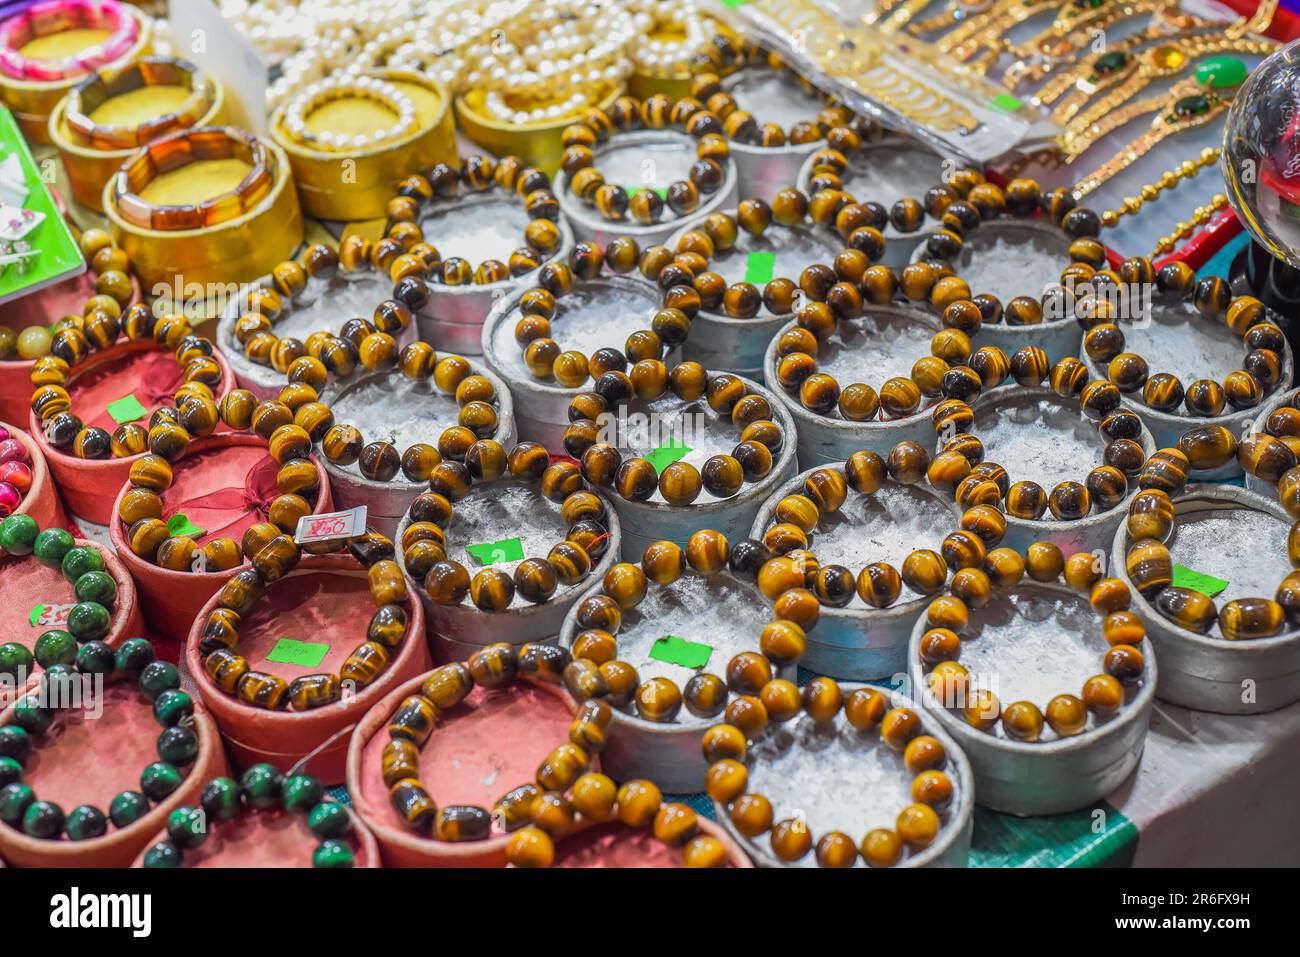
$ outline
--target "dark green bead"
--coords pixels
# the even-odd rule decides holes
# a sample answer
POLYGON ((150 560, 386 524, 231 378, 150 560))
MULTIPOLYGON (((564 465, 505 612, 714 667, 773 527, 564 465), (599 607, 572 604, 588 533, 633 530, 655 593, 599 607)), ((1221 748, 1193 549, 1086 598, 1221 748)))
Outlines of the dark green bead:
POLYGON ((31 751, 31 738, 24 729, 12 724, 0 726, 0 756, 13 758, 22 763, 31 751))
POLYGON ((52 568, 60 568, 63 557, 74 545, 74 537, 65 529, 55 529, 42 530, 36 538, 33 545, 33 552, 38 561, 42 564, 52 568))
POLYGON ((13 723, 31 734, 40 734, 47 730, 53 722, 56 712, 54 708, 47 707, 37 695, 26 695, 15 704, 12 719, 13 723))
POLYGON ((1097 76, 1104 76, 1116 72, 1127 64, 1129 58, 1127 53, 1120 51, 1112 51, 1101 56, 1094 62, 1094 69, 1097 76))
POLYGON ((155 651, 153 645, 145 638, 129 638, 118 647, 115 654, 117 670, 134 680, 138 680, 145 667, 155 660, 155 651))
POLYGON ((141 775, 140 784, 142 792, 155 802, 160 801, 175 791, 183 781, 183 777, 177 768, 165 762, 160 761, 152 763, 145 768, 141 775))
POLYGON ((138 685, 141 692, 152 701, 156 700, 162 692, 179 687, 179 673, 175 665, 161 661, 154 661, 147 665, 140 674, 138 685))
POLYGON ((201 794, 201 804, 211 819, 218 821, 229 820, 237 815, 241 806, 239 786, 234 780, 228 777, 219 777, 213 779, 206 784, 201 794))
POLYGON ((102 640, 90 640, 81 646, 76 657, 76 667, 83 674, 98 674, 107 675, 112 673, 115 667, 115 655, 113 649, 102 640))
POLYGON ((71 840, 84 840, 99 837, 107 832, 108 820, 102 811, 92 805, 83 805, 73 809, 69 814, 65 824, 65 830, 71 840))
POLYGON ((142 866, 153 869, 177 868, 181 866, 182 855, 179 849, 169 841, 164 841, 151 846, 145 853, 142 866))
POLYGON ((45 801, 36 800, 29 804, 23 814, 22 829, 27 835, 38 838, 47 839, 58 837, 63 831, 65 819, 64 813, 58 805, 45 801))
POLYGON ((240 790, 255 809, 268 809, 276 806, 280 803, 282 775, 274 766, 265 763, 252 766, 240 777, 240 790))
POLYGON ((69 612, 67 622, 67 629, 78 642, 85 642, 102 639, 109 633, 111 617, 106 607, 98 602, 83 601, 75 604, 69 612))
POLYGON ((13 783, 21 783, 23 772, 23 766, 15 759, 11 757, 0 757, 0 788, 13 783))
POLYGON ((26 555, 32 552, 34 543, 39 533, 39 526, 29 515, 11 515, 0 521, 0 548, 12 555, 26 555))
POLYGON ((313 867, 320 868, 352 868, 355 863, 355 855, 350 845, 343 841, 330 839, 324 841, 314 850, 312 858, 313 867))
POLYGON ((351 829, 351 821, 345 807, 337 801, 322 801, 309 811, 307 822, 312 833, 321 838, 337 838, 349 833, 351 829))
POLYGON ((159 758, 174 765, 183 766, 192 762, 197 756, 199 745, 197 735, 190 728, 179 725, 164 729, 159 736, 157 743, 157 751, 159 758))
POLYGON ((123 828, 141 819, 150 809, 149 802, 145 795, 136 791, 124 791, 115 796, 112 800, 109 807, 109 816, 116 828, 123 828))
POLYGON ((47 703, 54 707, 67 707, 80 700, 74 696, 79 692, 81 677, 72 665, 60 662, 47 666, 41 677, 41 690, 47 703))
POLYGON ((41 634, 34 644, 34 654, 36 662, 47 669, 56 664, 71 665, 75 663, 78 647, 76 641, 68 631, 54 629, 41 634))
POLYGON ((61 569, 64 576, 70 583, 74 583, 84 574, 91 571, 104 571, 105 563, 101 554, 94 548, 90 546, 76 546, 66 552, 61 562, 61 569))
POLYGON ((24 784, 15 782, 0 789, 0 820, 17 827, 27 808, 36 798, 32 788, 24 784))
POLYGON ((31 652, 26 646, 16 642, 8 642, 0 646, 0 675, 6 675, 15 679, 24 678, 32 671, 35 660, 31 652))
POLYGON ((194 701, 186 692, 174 689, 168 689, 157 696, 154 701, 154 716, 162 727, 173 727, 194 714, 194 701))
POLYGON ((310 775, 298 774, 285 779, 282 786, 282 794, 284 805, 288 809, 305 813, 321 802, 324 796, 324 790, 319 781, 310 775))
POLYGON ((1197 94, 1181 98, 1174 103, 1173 110, 1174 117, 1181 118, 1203 115, 1210 109, 1211 102, 1207 96, 1197 94))
POLYGON ((174 845, 182 849, 189 849, 197 847, 203 843, 207 836, 207 816, 201 808, 186 805, 178 808, 169 815, 166 826, 168 835, 174 845))
POLYGON ((115 602, 117 591, 117 584, 111 575, 103 571, 91 571, 81 576, 75 583, 74 590, 78 602, 96 602, 107 608, 111 608, 115 602))

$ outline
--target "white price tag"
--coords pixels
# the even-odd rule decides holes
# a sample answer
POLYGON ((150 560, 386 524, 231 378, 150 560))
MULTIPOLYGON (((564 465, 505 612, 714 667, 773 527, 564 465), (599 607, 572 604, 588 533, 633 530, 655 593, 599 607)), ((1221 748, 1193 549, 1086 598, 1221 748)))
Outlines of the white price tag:
POLYGON ((331 540, 352 538, 364 534, 366 528, 367 506, 363 505, 349 510, 304 516, 299 520, 293 540, 300 545, 331 540))

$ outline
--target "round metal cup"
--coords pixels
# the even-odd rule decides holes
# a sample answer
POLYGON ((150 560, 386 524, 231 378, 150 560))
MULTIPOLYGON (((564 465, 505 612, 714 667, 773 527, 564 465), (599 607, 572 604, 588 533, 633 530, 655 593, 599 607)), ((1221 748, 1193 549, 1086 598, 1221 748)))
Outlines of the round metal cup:
MULTIPOLYGON (((926 714, 935 718, 957 741, 969 759, 974 772, 977 805, 1020 817, 1064 813, 1087 807, 1112 793, 1135 769, 1144 746, 1158 679, 1155 657, 1148 641, 1143 644, 1146 669, 1142 684, 1114 718, 1077 736, 1034 742, 1010 741, 976 729, 941 705, 928 690, 919 651, 921 638, 930 628, 923 614, 914 626, 908 652, 912 690, 920 697, 926 714)), ((1086 597, 1061 584, 1036 582, 1026 579, 1012 591, 1053 600, 1070 599, 1087 604, 1086 597)), ((1098 672, 1104 651, 1098 616, 1098 672)), ((1081 676, 1076 686, 1081 687, 1087 676, 1081 676)))
MULTIPOLYGON (((1043 518, 1035 521, 1018 518, 1008 514, 1006 518, 1007 530, 1001 545, 1023 552, 1031 543, 1043 541, 1057 545, 1066 556, 1081 551, 1104 551, 1109 548, 1116 529, 1124 523, 1129 503, 1138 490, 1135 482, 1130 482, 1131 488, 1125 499, 1113 508, 1102 512, 1094 511, 1082 519, 1071 521, 1043 518)), ((1082 421, 1089 421, 1077 409, 1077 401, 1062 398, 1048 387, 1021 387, 1015 386, 984 393, 970 405, 977 419, 972 431, 978 437, 980 415, 988 410, 1048 401, 1067 408, 1082 421)), ((986 455, 986 461, 1010 461, 1006 467, 1013 485, 1018 480, 1014 465, 1016 456, 991 452, 986 455)), ((1150 433, 1144 428, 1139 441, 1147 458, 1157 450, 1150 433)), ((1082 469, 1076 481, 1082 481, 1088 469, 1082 469)), ((1098 436, 1098 449, 1104 448, 1105 442, 1098 436)))
MULTIPOLYGON (((739 178, 739 192, 742 197, 758 197, 769 201, 778 190, 794 185, 804 164, 814 152, 826 146, 825 137, 811 143, 764 147, 734 141, 730 142, 731 155, 736 164, 739 178)), ((754 78, 755 71, 742 69, 723 79, 721 87, 736 97, 742 109, 746 109, 747 100, 743 87, 754 78)), ((791 77, 781 77, 779 81, 791 87, 790 93, 804 98, 808 105, 807 119, 814 120, 822 107, 818 98, 804 92, 791 77)), ((754 104, 756 108, 749 111, 762 123, 762 104, 754 104)))
MULTIPOLYGON (((907 669, 907 647, 917 615, 922 614, 931 600, 931 596, 919 596, 882 609, 873 608, 855 599, 851 606, 839 608, 823 604, 816 625, 807 632, 807 647, 800 665, 809 670, 833 677, 854 680, 882 679, 905 673, 907 669)), ((818 466, 800 473, 777 489, 763 505, 750 531, 750 537, 760 541, 774 520, 775 507, 787 495, 803 492, 805 480, 818 466)), ((932 500, 948 514, 949 521, 937 530, 932 544, 936 550, 941 539, 959 525, 960 513, 951 497, 940 494, 926 482, 912 487, 932 500)), ((914 547, 923 547, 926 542, 916 542, 914 547)), ((816 553, 815 542, 811 550, 816 553)))
MULTIPOLYGON (((777 378, 778 363, 777 344, 780 335, 798 324, 794 320, 783 325, 768 342, 764 360, 764 380, 778 399, 781 408, 794 419, 797 429, 799 464, 807 469, 819 464, 842 464, 852 453, 866 449, 884 456, 900 441, 915 441, 927 448, 933 443, 934 431, 929 409, 924 407, 915 414, 899 419, 858 422, 816 414, 804 408, 797 398, 781 387, 777 378)), ((942 328, 937 318, 917 308, 897 305, 877 306, 869 306, 869 315, 895 328, 907 325, 920 326, 927 330, 927 339, 942 328)), ((843 341, 841 331, 837 331, 829 342, 833 345, 843 341)), ((846 320, 844 324, 860 327, 862 320, 846 320)), ((882 380, 867 383, 878 389, 882 380)))
MULTIPOLYGON (((1133 609, 1141 616, 1161 664, 1156 694, 1160 699, 1189 708, 1225 714, 1255 714, 1277 710, 1300 699, 1300 629, 1292 629, 1269 639, 1230 641, 1214 635, 1201 635, 1169 621, 1133 586, 1133 609)), ((1275 518, 1288 529, 1293 522, 1279 504, 1243 489, 1219 484, 1191 484, 1173 501, 1178 516, 1215 511, 1253 510, 1275 518)), ((1116 575, 1130 584, 1124 561, 1131 542, 1126 525, 1121 525, 1115 535, 1110 559, 1116 575)), ((1170 541, 1177 541, 1177 525, 1170 541)))
MULTIPOLYGON (((764 375, 764 354, 769 344, 790 320, 790 315, 773 315, 764 307, 758 316, 751 318, 733 318, 719 312, 701 310, 691 322, 690 333, 683 347, 683 359, 700 362, 707 368, 731 372, 756 379, 764 375)), ((804 226, 788 227, 772 222, 761 239, 765 249, 778 250, 787 237, 794 235, 821 246, 825 253, 823 261, 830 262, 842 247, 836 246, 828 234, 804 226)), ((735 249, 726 253, 717 253, 709 268, 721 272, 716 268, 718 258, 739 256, 745 252, 742 247, 755 242, 755 238, 740 229, 735 249)), ((680 239, 692 226, 678 230, 666 243, 669 249, 676 250, 680 239)), ((734 218, 736 213, 735 208, 725 211, 734 218)), ((742 274, 729 282, 737 282, 745 278, 742 274)), ((798 272, 786 278, 798 280, 798 272)))
MULTIPOLYGON (((907 707, 923 719, 922 733, 933 736, 941 742, 949 758, 944 770, 953 781, 954 795, 952 803, 945 813, 946 819, 935 842, 918 853, 909 853, 899 867, 967 867, 973 826, 976 780, 971 764, 957 740, 935 721, 917 703, 897 692, 889 692, 891 707, 907 707)), ((733 823, 725 805, 714 800, 715 819, 745 851, 758 867, 817 867, 815 855, 811 852, 796 862, 785 861, 774 854, 765 834, 756 839, 741 834, 733 823)), ((782 726, 781 734, 793 734, 799 725, 813 720, 802 710, 798 716, 782 726)), ((778 819, 787 805, 780 797, 768 794, 778 819)), ((840 688, 846 694, 863 686, 857 684, 841 683, 840 688)), ((808 786, 807 780, 790 780, 791 787, 808 786)), ((853 866, 857 868, 869 867, 859 855, 853 866)), ((888 759, 901 763, 901 757, 891 752, 888 759)), ((849 797, 850 804, 857 795, 849 797)), ((867 734, 878 733, 874 729, 867 734)))
MULTIPOLYGON (((367 509, 367 524, 386 535, 392 535, 414 499, 428 487, 426 482, 411 482, 400 473, 388 482, 365 478, 356 467, 340 467, 322 454, 320 458, 328 474, 335 505, 340 510, 365 505, 367 509)), ((498 428, 493 438, 508 450, 516 443, 516 431, 512 397, 504 382, 478 360, 468 360, 471 374, 483 376, 491 382, 497 394, 498 428)), ((348 395, 370 384, 401 373, 393 370, 356 375, 345 382, 331 380, 322 394, 322 400, 332 406, 348 395)), ((373 441, 386 434, 383 425, 384 407, 375 409, 375 418, 351 422, 373 441)), ((439 431, 457 423, 452 419, 439 428, 432 422, 427 442, 435 447, 439 431)))
MULTIPOLYGON (((1286 406, 1295 407, 1300 400, 1300 393, 1290 388, 1279 387, 1272 396, 1261 405, 1250 426, 1243 432, 1263 432, 1268 418, 1275 410, 1286 406)), ((1245 488, 1272 501, 1278 501, 1277 484, 1260 479, 1241 469, 1244 478, 1245 488)), ((1201 478, 1201 473, 1193 471, 1191 476, 1201 478)))
MULTIPOLYGON (((653 224, 640 224, 629 219, 610 221, 603 218, 596 210, 574 195, 569 186, 570 176, 562 170, 556 174, 554 188, 563 214, 568 220, 578 240, 595 242, 603 247, 614 238, 625 236, 635 239, 642 249, 651 245, 664 244, 670 235, 683 226, 697 222, 709 214, 723 208, 735 206, 738 198, 738 177, 735 159, 724 162, 724 179, 719 189, 707 197, 702 195, 698 208, 685 217, 670 219, 653 224)), ((653 163, 652 154, 656 151, 695 151, 695 140, 685 134, 670 130, 644 130, 619 134, 595 151, 595 166, 602 166, 602 159, 614 152, 626 150, 645 155, 641 164, 653 163)), ((620 183, 626 188, 637 184, 620 183)))
MULTIPOLYGON (((480 610, 468 599, 456 606, 441 605, 430 599, 421 582, 414 579, 406 570, 402 537, 411 523, 410 516, 403 516, 397 526, 393 539, 396 551, 395 559, 402 569, 409 589, 420 596, 428 623, 428 638, 435 657, 441 661, 462 661, 489 644, 505 641, 517 646, 530 642, 554 642, 571 609, 590 590, 580 584, 540 605, 528 603, 520 598, 504 611, 491 613, 480 610)), ((588 582, 600 583, 609 568, 619 561, 620 522, 607 497, 601 494, 606 507, 607 524, 611 540, 604 555, 593 566, 587 578, 588 582)), ((527 485, 529 481, 513 478, 504 478, 484 483, 474 483, 470 495, 481 489, 483 494, 489 494, 508 485, 527 485)), ((478 569, 470 567, 471 576, 478 569)), ((501 529, 503 535, 511 530, 501 529)))
MULTIPOLYGON (((564 433, 569 424, 568 407, 574 396, 590 387, 590 381, 581 387, 569 388, 535 379, 522 364, 522 348, 517 362, 503 355, 498 342, 498 330, 517 321, 516 311, 521 297, 530 287, 517 287, 496 302, 483 325, 481 341, 482 360, 508 387, 514 402, 517 432, 519 440, 537 442, 554 451, 562 450, 564 433)), ((648 328, 650 319, 659 306, 660 300, 657 289, 637 275, 608 275, 575 283, 575 290, 594 289, 602 286, 644 296, 646 304, 645 322, 635 328, 648 328)), ((622 350, 626 335, 635 330, 630 328, 625 331, 612 330, 607 345, 622 350)), ((663 359, 670 367, 678 361, 681 349, 672 349, 663 359)), ((507 332, 508 348, 519 349, 511 334, 507 332)))

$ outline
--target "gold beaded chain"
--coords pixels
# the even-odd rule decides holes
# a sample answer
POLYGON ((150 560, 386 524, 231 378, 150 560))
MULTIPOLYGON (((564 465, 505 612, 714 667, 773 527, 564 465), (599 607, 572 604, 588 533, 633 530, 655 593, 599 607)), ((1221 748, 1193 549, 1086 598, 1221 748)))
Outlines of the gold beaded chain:
POLYGON ((1216 147, 1206 147, 1195 160, 1186 160, 1171 169, 1165 171, 1156 181, 1143 185, 1137 194, 1126 197, 1116 209, 1107 210, 1101 213, 1101 222, 1104 227, 1111 228, 1117 225, 1124 215, 1134 215, 1147 203, 1154 202, 1161 192, 1171 190, 1184 180, 1194 177, 1203 169, 1216 163, 1220 156, 1220 149, 1216 147))

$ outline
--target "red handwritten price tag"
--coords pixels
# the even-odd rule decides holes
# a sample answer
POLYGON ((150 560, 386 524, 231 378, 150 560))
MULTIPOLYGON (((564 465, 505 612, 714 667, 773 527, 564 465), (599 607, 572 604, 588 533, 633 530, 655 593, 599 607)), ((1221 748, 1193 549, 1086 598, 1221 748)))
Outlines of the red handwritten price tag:
POLYGON ((353 509, 331 513, 308 515, 301 518, 296 529, 294 539, 299 545, 317 542, 351 538, 364 534, 366 526, 367 508, 364 504, 353 509))
POLYGON ((69 613, 75 604, 64 603, 60 604, 38 604, 33 607, 29 615, 29 622, 33 627, 50 628, 66 625, 69 613))

